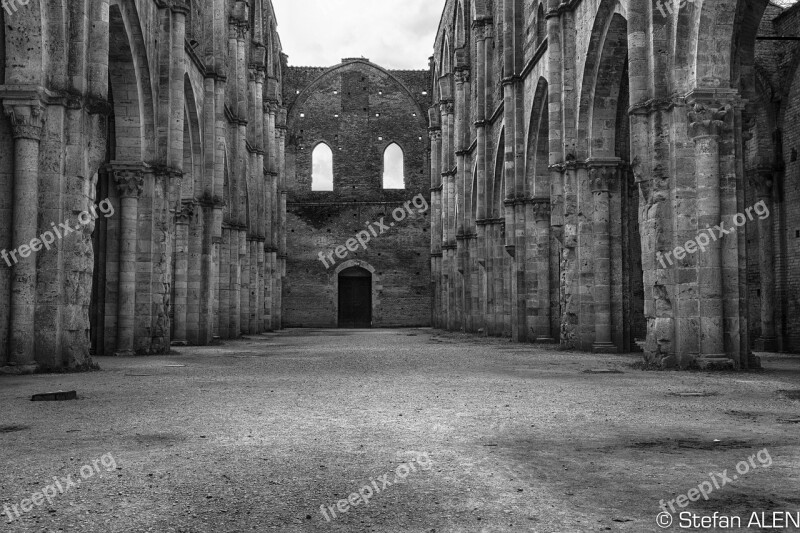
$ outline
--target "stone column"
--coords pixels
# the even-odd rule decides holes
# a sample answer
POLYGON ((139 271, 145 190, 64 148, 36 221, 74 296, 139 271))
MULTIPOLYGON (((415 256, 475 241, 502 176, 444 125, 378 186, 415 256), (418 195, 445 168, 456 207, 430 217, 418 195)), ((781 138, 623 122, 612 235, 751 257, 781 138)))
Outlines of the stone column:
POLYGON ((201 337, 201 310, 203 298, 203 230, 204 208, 192 202, 192 214, 189 224, 189 244, 187 285, 188 289, 187 312, 187 342, 191 345, 202 345, 206 343, 205 339, 201 337))
POLYGON ((188 312, 189 234, 189 228, 193 215, 194 205, 190 202, 182 202, 180 211, 176 212, 175 217, 176 229, 175 252, 174 285, 174 298, 173 339, 171 344, 175 346, 186 346, 188 342, 187 328, 188 312))
POLYGON ((184 151, 183 147, 184 137, 185 101, 185 84, 184 80, 186 65, 185 57, 186 39, 186 17, 189 12, 189 7, 181 0, 171 2, 172 18, 170 60, 170 81, 169 85, 170 95, 169 145, 167 155, 167 165, 174 169, 183 170, 183 163, 184 151))
POLYGON ((611 279, 610 214, 610 182, 613 178, 616 169, 605 167, 590 169, 590 185, 594 199, 593 222, 594 299, 595 339, 592 348, 595 353, 617 353, 617 347, 612 343, 611 326, 611 279))
POLYGON ((282 329, 282 295, 284 280, 286 276, 287 252, 287 213, 288 191, 286 187, 286 173, 285 146, 287 130, 286 124, 287 112, 282 106, 277 112, 276 135, 276 160, 278 176, 279 208, 278 227, 279 243, 278 241, 279 268, 278 279, 279 285, 276 294, 277 303, 276 308, 276 329, 282 329))
POLYGON ((119 272, 118 311, 117 356, 134 356, 136 286, 137 255, 138 237, 138 202, 144 186, 143 172, 140 170, 115 167, 114 176, 119 191, 120 201, 120 249, 119 272))
MULTIPOLYGON (((773 225, 771 217, 758 218, 760 284, 761 292, 761 336, 756 342, 756 349, 765 352, 774 352, 778 350, 775 319, 775 278, 773 225)), ((771 169, 759 169, 752 182, 755 188, 758 201, 766 205, 770 214, 774 212, 772 196, 773 186, 773 174, 771 169)))
POLYGON ((443 240, 442 236, 441 217, 442 208, 441 203, 441 131, 438 125, 440 120, 436 109, 432 107, 429 113, 431 125, 429 132, 431 147, 430 163, 431 167, 431 211, 430 215, 431 225, 431 273, 432 319, 431 323, 433 327, 440 327, 441 309, 440 291, 442 274, 441 269, 442 245, 443 240))
POLYGON ((250 272, 250 276, 248 289, 249 297, 249 309, 248 314, 249 326, 249 333, 254 334, 261 334, 258 324, 259 312, 258 313, 260 299, 259 296, 259 271, 257 247, 258 243, 257 239, 251 239, 247 241, 247 253, 249 258, 250 272))
POLYGON ((551 207, 549 198, 541 198, 532 200, 533 216, 535 221, 534 268, 536 279, 536 289, 533 294, 535 298, 535 316, 533 322, 533 333, 537 342, 546 343, 555 343, 551 335, 551 307, 550 284, 550 267, 551 207))
POLYGON ((219 303, 218 310, 219 336, 224 339, 231 338, 230 327, 231 276, 231 255, 230 251, 231 247, 231 236, 232 232, 231 228, 223 225, 222 234, 222 241, 220 246, 219 259, 219 303))
POLYGON ((255 243, 257 257, 258 271, 258 290, 257 306, 255 310, 257 323, 257 333, 263 333, 269 329, 269 324, 265 323, 265 297, 266 285, 268 278, 266 260, 263 240, 260 240, 255 243))
POLYGON ((229 250, 229 266, 230 270, 229 287, 229 307, 228 311, 229 323, 229 338, 236 339, 240 337, 241 333, 240 321, 241 297, 240 291, 241 287, 240 243, 239 236, 241 232, 237 227, 232 227, 230 231, 229 250))
POLYGON ((251 333, 250 326, 250 307, 251 303, 250 299, 251 271, 249 247, 249 242, 246 231, 239 232, 240 248, 241 282, 240 299, 241 303, 240 310, 240 329, 242 333, 246 335, 251 333))
MULTIPOLYGON (((697 190, 697 222, 700 229, 712 228, 721 223, 722 214, 720 192, 720 136, 725 126, 724 118, 731 110, 731 106, 711 107, 693 101, 689 110, 690 136, 694 140, 697 190)), ((722 243, 718 240, 712 240, 705 253, 697 253, 697 294, 699 302, 699 354, 700 358, 713 360, 726 359, 724 340, 723 288, 722 269, 722 243)))
POLYGON ((38 211, 39 155, 45 108, 37 101, 15 101, 5 100, 4 109, 11 123, 14 139, 14 168, 12 246, 17 255, 11 280, 11 317, 8 361, 19 373, 33 372, 37 367, 35 349, 35 320, 37 271, 36 266, 36 252, 29 245, 38 235, 38 211))
POLYGON ((454 218, 452 197, 454 180, 453 168, 454 146, 453 118, 454 106, 450 95, 452 80, 451 75, 440 78, 443 93, 447 98, 440 105, 442 136, 441 159, 441 226, 442 250, 441 269, 442 273, 441 284, 440 320, 443 328, 452 330, 454 313, 453 294, 453 273, 451 239, 454 218))

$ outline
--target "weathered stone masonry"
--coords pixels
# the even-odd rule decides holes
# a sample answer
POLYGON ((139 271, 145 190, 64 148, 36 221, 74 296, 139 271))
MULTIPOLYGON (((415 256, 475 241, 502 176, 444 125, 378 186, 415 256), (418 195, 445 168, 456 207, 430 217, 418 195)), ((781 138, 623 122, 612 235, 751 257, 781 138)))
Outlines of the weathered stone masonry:
POLYGON ((429 206, 427 117, 425 111, 430 105, 430 77, 428 71, 387 71, 363 59, 349 59, 329 69, 294 67, 287 68, 284 86, 285 101, 288 109, 287 186, 289 193, 287 232, 289 258, 284 296, 285 326, 330 327, 344 326, 339 321, 339 275, 353 267, 371 278, 371 302, 365 300, 360 306, 371 307, 371 324, 375 327, 426 326, 430 324, 430 272, 427 249, 432 212, 418 213, 371 239, 365 250, 361 249, 327 269, 319 259, 319 253, 333 250, 384 217, 387 225, 393 221, 392 211, 420 194, 429 206), (321 143, 326 143, 333 152, 334 191, 312 191, 312 151, 321 143), (405 190, 383 189, 384 151, 393 143, 399 145, 404 155, 405 190))
POLYGON ((758 365, 751 348, 797 351, 797 267, 793 250, 800 234, 796 206, 798 132, 790 118, 797 105, 798 42, 763 39, 797 35, 798 5, 786 11, 765 1, 695 2, 662 15, 653 2, 619 1, 448 0, 432 57, 434 106, 430 109, 433 224, 431 249, 434 290, 434 323, 437 327, 513 337, 517 341, 559 342, 563 347, 606 352, 644 349, 647 361, 664 366, 718 366, 744 368, 758 365), (771 218, 750 220, 746 228, 715 240, 704 251, 661 262, 661 257, 723 221, 731 229, 735 217, 762 199, 771 205, 771 218))
POLYGON ((291 326, 336 326, 340 277, 354 288, 367 277, 371 285, 370 324, 376 326, 433 326, 601 352, 644 350, 647 362, 662 366, 757 367, 753 350, 799 352, 800 332, 800 4, 786 10, 766 0, 664 1, 594 0, 447 0, 428 71, 388 71, 359 58, 328 69, 286 66, 271 3, 262 0, 33 0, 1 14, 3 49, 0 136, 0 250, 14 251, 108 197, 116 210, 10 266, 0 260, 0 372, 87 368, 93 354, 166 354, 171 344, 198 344, 291 326), (429 203, 429 212, 409 219, 327 271, 317 257, 421 193, 429 203), (334 192, 311 191, 311 152, 322 141, 333 150, 334 192), (738 215, 759 204, 769 212, 714 240, 702 251, 676 251, 711 226, 733 227, 738 215), (382 153, 395 142, 404 153, 405 190, 382 190, 382 153))
POLYGON ((89 366, 92 354, 166 353, 172 343, 207 344, 216 336, 228 338, 280 328, 280 289, 285 260, 282 169, 285 122, 281 90, 283 62, 273 9, 268 1, 111 0, 35 0, 11 13, 3 13, 4 84, 0 89, 6 116, 0 122, 0 228, 0 247, 12 251, 47 230, 53 222, 73 221, 93 203, 110 197, 116 215, 90 225, 13 266, 0 265, 0 370, 14 372, 89 366))

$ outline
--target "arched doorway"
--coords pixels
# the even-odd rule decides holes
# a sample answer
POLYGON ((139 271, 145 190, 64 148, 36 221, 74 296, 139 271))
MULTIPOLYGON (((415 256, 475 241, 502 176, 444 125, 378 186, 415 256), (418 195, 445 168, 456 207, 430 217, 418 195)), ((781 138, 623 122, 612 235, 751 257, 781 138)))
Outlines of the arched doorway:
POLYGON ((370 328, 372 324, 372 274, 367 270, 358 266, 345 269, 338 274, 338 327, 343 328, 370 328))

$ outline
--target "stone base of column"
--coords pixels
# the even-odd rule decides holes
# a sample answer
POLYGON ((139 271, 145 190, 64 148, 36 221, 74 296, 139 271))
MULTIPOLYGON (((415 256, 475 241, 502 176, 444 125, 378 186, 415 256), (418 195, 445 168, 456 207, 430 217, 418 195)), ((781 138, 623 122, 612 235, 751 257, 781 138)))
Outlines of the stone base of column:
POLYGON ((592 346, 593 353, 610 354, 615 354, 619 352, 616 346, 612 343, 594 343, 592 346))
POLYGON ((33 364, 31 365, 16 365, 6 366, 0 367, 0 375, 22 375, 33 374, 39 371, 39 364, 33 364))
POLYGON ((176 347, 186 347, 188 346, 188 342, 186 341, 172 341, 170 344, 171 346, 176 347))
POLYGON ((737 370, 736 365, 733 360, 723 355, 714 355, 712 356, 704 356, 697 359, 697 366, 702 370, 737 370))
POLYGON ((132 350, 122 350, 114 352, 114 357, 133 357, 137 354, 132 350))
POLYGON ((778 345, 777 338, 771 337, 762 337, 757 339, 755 345, 755 350, 761 352, 774 353, 778 351, 778 345))

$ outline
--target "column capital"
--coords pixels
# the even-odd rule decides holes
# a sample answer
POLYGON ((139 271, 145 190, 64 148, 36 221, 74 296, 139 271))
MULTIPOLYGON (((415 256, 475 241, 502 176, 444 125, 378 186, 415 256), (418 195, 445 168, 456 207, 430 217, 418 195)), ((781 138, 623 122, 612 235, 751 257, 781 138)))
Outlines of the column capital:
POLYGON ((248 23, 240 23, 236 25, 236 39, 239 41, 245 42, 247 38, 247 34, 250 28, 248 23))
POLYGON ((38 100, 17 101, 11 100, 3 101, 4 111, 11 123, 13 135, 15 139, 19 139, 24 138, 39 141, 41 137, 44 120, 44 105, 38 100))
POLYGON ((530 200, 531 206, 532 204, 534 218, 536 222, 550 221, 551 215, 551 203, 549 198, 534 198, 530 200))
POLYGON ((121 197, 126 198, 137 198, 141 195, 144 185, 144 177, 145 167, 140 163, 115 162, 110 163, 107 167, 109 171, 113 176, 121 197))
POLYGON ((605 167, 600 167, 590 168, 589 173, 589 183, 592 193, 605 193, 609 192, 611 182, 616 174, 616 168, 604 166, 605 167))
POLYGON ((188 225, 194 213, 195 207, 194 201, 190 200, 183 200, 179 206, 179 210, 177 210, 175 214, 176 224, 184 225, 188 225))
POLYGON ((706 103, 701 103, 696 101, 690 104, 688 112, 690 136, 695 139, 700 137, 717 136, 721 135, 726 129, 726 124, 725 119, 732 109, 731 104, 718 105, 706 103))
POLYGON ((186 0, 172 0, 169 7, 173 13, 187 15, 190 13, 190 7, 187 5, 186 0))
POLYGON ((442 115, 450 115, 454 114, 454 103, 451 101, 445 101, 447 102, 442 102, 441 107, 440 105, 442 115))
POLYGON ((277 112, 278 107, 277 102, 269 100, 263 104, 263 108, 264 112, 271 115, 275 115, 277 112))
POLYGON ((483 17, 477 18, 473 21, 472 25, 475 35, 476 40, 482 40, 493 37, 493 18, 485 16, 483 17))

